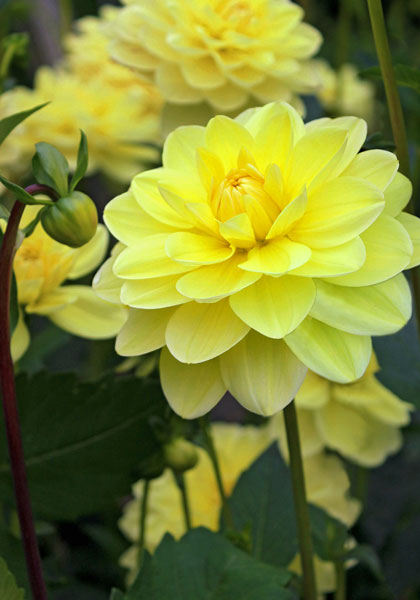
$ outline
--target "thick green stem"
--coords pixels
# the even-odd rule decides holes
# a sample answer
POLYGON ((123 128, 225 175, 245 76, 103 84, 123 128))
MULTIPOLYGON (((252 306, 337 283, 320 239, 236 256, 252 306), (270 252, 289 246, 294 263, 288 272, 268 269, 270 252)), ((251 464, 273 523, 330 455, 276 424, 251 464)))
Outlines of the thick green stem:
POLYGON ((206 448, 212 464, 219 492, 222 504, 222 508, 225 526, 227 529, 234 529, 234 525, 233 518, 229 503, 225 491, 222 478, 221 471, 216 449, 214 443, 207 421, 204 416, 200 420, 200 425, 204 436, 206 448))
POLYGON ((336 51, 335 64, 336 68, 341 67, 349 58, 352 21, 352 16, 351 3, 346 0, 340 0, 339 8, 338 23, 336 34, 336 51))
POLYGON ((287 438, 292 483, 299 544, 300 556, 302 566, 303 582, 303 596, 304 600, 317 600, 317 596, 312 543, 310 519, 306 496, 305 484, 303 466, 296 409, 294 400, 284 410, 284 415, 287 438))
POLYGON ((191 515, 189 502, 186 484, 184 475, 181 473, 177 473, 173 472, 175 480, 179 489, 181 495, 182 505, 185 523, 186 530, 188 531, 192 528, 191 521, 191 515))
POLYGON ((339 561, 335 563, 335 577, 336 581, 335 600, 346 600, 346 572, 345 565, 343 561, 339 561))
POLYGON ((139 531, 139 539, 137 561, 138 566, 140 566, 142 562, 143 552, 145 545, 146 521, 147 516, 148 502, 150 487, 150 480, 145 480, 144 483, 143 496, 142 496, 140 512, 139 531))

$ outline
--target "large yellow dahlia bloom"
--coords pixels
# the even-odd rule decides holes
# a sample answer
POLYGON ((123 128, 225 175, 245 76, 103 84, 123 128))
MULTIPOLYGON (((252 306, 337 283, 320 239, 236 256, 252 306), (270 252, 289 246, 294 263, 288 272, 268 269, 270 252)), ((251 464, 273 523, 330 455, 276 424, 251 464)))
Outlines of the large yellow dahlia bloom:
MULTIPOLYGON (((348 496, 349 482, 345 469, 338 458, 321 453, 304 460, 304 467, 309 501, 323 509, 350 526, 354 523, 360 511, 360 503, 348 496)), ((265 427, 241 426, 234 424, 218 423, 211 426, 212 434, 220 462, 222 477, 227 496, 231 494, 240 476, 270 444, 270 437, 265 427)), ((171 471, 167 469, 159 479, 151 481, 149 494, 145 541, 149 551, 154 551, 167 531, 176 538, 180 538, 185 532, 180 494, 171 471)), ((199 460, 196 466, 184 474, 190 503, 192 527, 203 526, 215 531, 219 529, 221 502, 213 468, 206 452, 198 447, 199 460)), ((138 481, 133 487, 134 499, 125 506, 123 515, 119 522, 122 531, 133 544, 123 555, 121 563, 130 570, 131 578, 135 575, 138 567, 137 562, 140 506, 144 488, 144 481, 138 481)), ((321 592, 334 589, 334 570, 331 564, 317 560, 317 578, 321 592)), ((298 561, 294 560, 290 566, 294 570, 298 570, 298 561)))
POLYGON ((296 92, 308 91, 314 87, 316 79, 307 59, 314 55, 322 41, 318 30, 302 22, 303 12, 299 6, 287 0, 156 0, 124 0, 125 6, 110 27, 111 54, 117 61, 154 76, 155 82, 166 99, 172 103, 188 104, 206 101, 222 112, 238 110, 251 98, 263 103, 274 100, 292 100, 296 92))
POLYGON ((411 195, 411 183, 397 171, 399 163, 393 154, 379 150, 358 153, 366 137, 366 122, 353 117, 316 120, 305 126, 296 111, 283 102, 247 111, 234 120, 218 115, 205 127, 192 126, 178 129, 166 139, 162 167, 136 176, 128 191, 106 205, 104 219, 110 231, 121 242, 111 258, 97 274, 94 283, 101 297, 130 306, 129 318, 117 337, 116 350, 123 356, 140 355, 164 346, 160 361, 162 387, 174 411, 189 419, 210 411, 227 390, 249 410, 269 416, 289 404, 305 378, 307 367, 327 378, 344 384, 362 376, 371 358, 371 336, 395 332, 405 324, 411 313, 411 293, 401 270, 419 262, 419 219, 401 212, 411 195))
MULTIPOLYGON (((375 375, 380 368, 374 355, 365 373, 359 380, 345 385, 329 381, 310 371, 295 398, 301 435, 303 452, 307 457, 326 447, 338 452, 351 461, 366 467, 376 467, 383 463, 389 455, 396 452, 401 448, 403 440, 400 429, 410 421, 410 411, 414 409, 411 404, 404 402, 379 382, 375 375)), ((282 414, 273 417, 270 426, 274 435, 279 438, 284 453, 287 447, 282 414)))
MULTIPOLYGON (((100 299, 88 285, 62 285, 67 280, 76 280, 92 272, 104 258, 108 244, 108 234, 103 225, 99 225, 95 236, 86 244, 79 248, 71 248, 56 241, 49 237, 39 223, 33 233, 22 242, 16 253, 13 266, 17 284, 18 300, 21 311, 19 322, 12 337, 12 355, 14 360, 18 360, 25 352, 29 344, 29 333, 24 322, 23 313, 45 315, 58 326, 78 336, 93 339, 100 339, 113 337, 121 327, 126 317, 125 309, 100 299)), ((24 211, 20 227, 26 227, 33 220, 40 208, 39 206, 27 206, 24 211)))

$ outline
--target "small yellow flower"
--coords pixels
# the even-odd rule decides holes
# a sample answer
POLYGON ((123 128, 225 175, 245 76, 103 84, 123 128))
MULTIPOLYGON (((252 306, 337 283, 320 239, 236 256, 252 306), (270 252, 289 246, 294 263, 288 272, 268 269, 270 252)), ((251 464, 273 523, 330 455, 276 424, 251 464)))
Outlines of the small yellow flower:
POLYGON ((195 126, 179 128, 166 139, 162 167, 136 176, 128 192, 117 197, 105 207, 104 219, 112 234, 122 243, 94 279, 96 290, 103 298, 130 306, 129 317, 117 338, 116 349, 121 356, 141 355, 163 347, 160 365, 163 390, 175 412, 190 419, 208 412, 227 390, 249 410, 269 416, 289 404, 302 383, 308 367, 322 376, 344 384, 362 377, 371 357, 371 336, 393 333, 406 323, 411 313, 410 289, 401 271, 420 262, 420 220, 402 212, 411 195, 411 183, 399 173, 396 155, 379 149, 358 153, 366 137, 366 123, 354 117, 315 120, 305 126, 296 111, 283 102, 244 112, 235 121, 221 115, 212 119, 206 128, 195 126))
MULTIPOLYGON (((14 261, 14 271, 16 278, 18 293, 18 302, 21 308, 20 318, 12 338, 12 355, 14 360, 18 360, 25 352, 29 344, 29 334, 23 319, 23 313, 45 315, 56 325, 78 336, 95 339, 101 339, 114 336, 121 327, 126 317, 124 309, 101 299, 94 293, 89 285, 63 285, 66 280, 79 279, 92 271, 103 260, 108 244, 108 233, 102 225, 98 226, 95 236, 85 245, 79 248, 71 248, 55 241, 46 234, 41 224, 37 224, 33 234, 24 239, 16 253, 14 261)), ((20 227, 26 227, 40 210, 40 206, 27 206, 24 211, 20 227)))
MULTIPOLYGON (((349 481, 344 468, 338 458, 322 454, 305 459, 304 466, 309 500, 349 526, 355 522, 360 510, 359 503, 348 496, 349 481)), ((231 494, 239 477, 270 444, 270 436, 266 427, 242 426, 231 424, 220 423, 212 425, 212 433, 220 462, 224 485, 227 495, 231 494)), ((180 538, 185 532, 181 501, 178 488, 170 471, 166 470, 160 478, 151 481, 150 486, 146 531, 146 547, 151 551, 155 550, 165 533, 169 532, 176 538, 180 538)), ((212 466, 207 454, 203 449, 198 448, 199 460, 198 465, 184 474, 190 502, 192 527, 203 526, 215 531, 219 528, 221 501, 212 466)), ((123 532, 134 545, 122 556, 122 564, 131 571, 130 576, 134 576, 137 566, 136 560, 139 529, 140 502, 143 494, 144 482, 139 480, 133 487, 134 500, 127 504, 119 523, 123 532)), ((324 585, 323 591, 327 591, 325 579, 327 575, 327 587, 331 590, 331 564, 318 562, 324 585)), ((296 561, 290 566, 297 571, 296 561)))
MULTIPOLYGON (((379 382, 374 375, 380 370, 374 355, 364 376, 353 383, 344 385, 328 381, 312 372, 308 372, 307 376, 296 397, 303 450, 306 455, 318 452, 325 447, 335 450, 353 462, 366 467, 376 467, 383 463, 389 455, 398 451, 402 445, 401 427, 408 424, 410 420, 410 411, 414 409, 411 404, 404 402, 379 382)), ((281 414, 273 418, 271 425, 273 433, 278 434, 284 451, 286 444, 281 414)))
POLYGON ((154 77, 155 82, 167 101, 186 105, 206 101, 221 112, 239 110, 250 99, 262 103, 274 100, 291 101, 295 94, 312 89, 315 83, 314 74, 307 60, 314 55, 321 42, 321 34, 308 24, 302 23, 303 13, 301 8, 288 0, 175 0, 124 0, 125 5, 109 28, 111 54, 118 61, 154 77))

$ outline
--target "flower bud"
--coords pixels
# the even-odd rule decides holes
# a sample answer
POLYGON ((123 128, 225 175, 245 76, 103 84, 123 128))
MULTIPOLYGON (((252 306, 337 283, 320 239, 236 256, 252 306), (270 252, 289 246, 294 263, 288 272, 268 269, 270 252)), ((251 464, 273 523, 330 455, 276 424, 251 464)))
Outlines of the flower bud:
POLYGON ((55 240, 61 243, 74 248, 82 246, 88 242, 96 232, 98 221, 97 209, 91 198, 85 194, 77 191, 75 191, 65 197, 62 197, 52 206, 43 212, 41 219, 42 225, 47 234, 55 240))
POLYGON ((166 464, 176 472, 184 472, 194 467, 198 461, 198 454, 195 445, 188 441, 182 438, 176 438, 164 446, 164 453, 166 464))

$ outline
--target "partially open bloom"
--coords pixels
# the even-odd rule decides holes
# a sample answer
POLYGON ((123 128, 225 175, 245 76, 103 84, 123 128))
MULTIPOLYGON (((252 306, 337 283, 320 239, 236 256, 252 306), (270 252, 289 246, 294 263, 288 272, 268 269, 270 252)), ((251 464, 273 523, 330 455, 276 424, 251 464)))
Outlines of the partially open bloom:
MULTIPOLYGON (((401 448, 403 442, 400 428, 409 423, 412 405, 401 400, 379 382, 375 375, 380 370, 374 354, 365 375, 353 383, 345 385, 329 381, 309 371, 302 386, 296 396, 296 402, 303 449, 304 454, 308 456, 326 447, 338 452, 351 461, 366 467, 376 467, 383 463, 388 456, 401 448)), ((287 450, 281 414, 273 417, 270 428, 280 439, 283 451, 287 450)))
POLYGON ((338 116, 351 114, 362 118, 366 120, 370 127, 374 118, 375 104, 375 88, 372 82, 361 79, 355 66, 351 64, 343 64, 337 72, 324 60, 313 61, 313 66, 317 71, 319 78, 319 87, 317 95, 324 108, 333 116, 338 116))
MULTIPOLYGON (((325 510, 350 526, 355 522, 360 510, 359 503, 348 496, 349 480, 339 459, 323 454, 306 459, 304 464, 309 501, 325 510)), ((242 426, 235 424, 217 423, 212 426, 212 432, 220 463, 223 481, 227 495, 231 495, 236 483, 240 476, 271 443, 266 427, 242 426)), ((161 477, 150 482, 147 522, 145 539, 147 549, 153 552, 167 531, 177 538, 181 537, 185 531, 181 500, 177 486, 170 470, 166 470, 161 477)), ((198 447, 199 459, 198 465, 184 474, 190 502, 192 527, 204 526, 216 532, 219 528, 221 505, 220 496, 211 463, 206 452, 198 447)), ((134 545, 123 555, 121 563, 134 575, 137 569, 137 543, 139 535, 139 521, 140 505, 145 482, 139 481, 133 487, 134 500, 126 505, 123 516, 120 520, 120 527, 134 545)), ((331 578, 331 565, 319 561, 318 564, 324 585, 322 589, 326 592, 326 577, 331 590, 331 578)))
POLYGON ((275 100, 291 101, 296 93, 307 91, 313 88, 316 80, 307 60, 316 53, 322 38, 316 29, 302 22, 303 14, 302 8, 288 0, 211 0, 191 2, 187 0, 123 0, 126 5, 109 28, 111 54, 117 60, 144 73, 153 75, 157 86, 168 102, 188 104, 206 101, 222 112, 238 110, 251 98, 260 103, 275 100))
POLYGON ((358 153, 366 137, 366 122, 353 117, 316 120, 305 126, 296 111, 283 102, 247 111, 234 120, 218 115, 205 128, 195 126, 180 128, 167 137, 163 155, 163 167, 136 176, 129 191, 112 200, 105 209, 105 223, 121 244, 93 280, 97 291, 103 298, 130 306, 129 319, 117 337, 116 350, 123 356, 142 355, 164 346, 160 361, 162 387, 174 411, 190 419, 208 412, 228 389, 248 410, 269 416, 289 404, 305 378, 307 367, 330 380, 346 383, 362 377, 371 357, 371 336, 393 333, 406 323, 411 313, 411 295, 401 270, 419 262, 419 219, 401 212, 411 196, 411 183, 397 171, 399 165, 394 154, 379 150, 358 153))
MULTIPOLYGON (((79 248, 71 248, 55 241, 47 235, 39 223, 32 234, 24 239, 16 253, 14 261, 14 271, 16 278, 18 293, 18 302, 21 308, 21 317, 12 339, 12 353, 14 360, 18 360, 25 352, 29 343, 29 334, 23 319, 23 312, 47 316, 53 323, 69 332, 82 337, 97 339, 113 337, 121 327, 126 317, 124 309, 99 298, 88 285, 63 285, 67 279, 74 280, 82 277, 89 273, 103 260, 108 244, 108 234, 103 226, 99 225, 95 236, 85 245, 79 248)), ((26 206, 20 226, 26 227, 40 210, 40 206, 26 206)))

